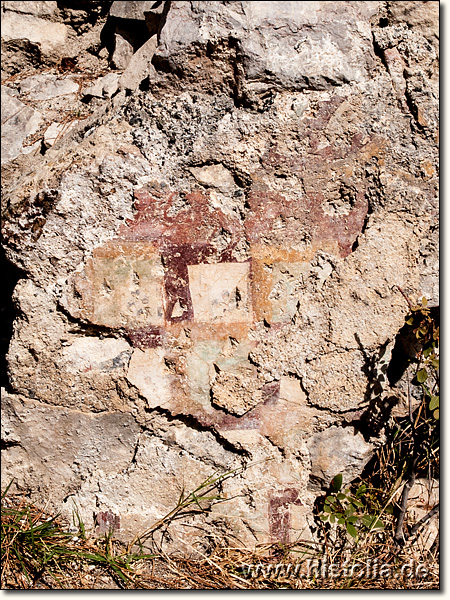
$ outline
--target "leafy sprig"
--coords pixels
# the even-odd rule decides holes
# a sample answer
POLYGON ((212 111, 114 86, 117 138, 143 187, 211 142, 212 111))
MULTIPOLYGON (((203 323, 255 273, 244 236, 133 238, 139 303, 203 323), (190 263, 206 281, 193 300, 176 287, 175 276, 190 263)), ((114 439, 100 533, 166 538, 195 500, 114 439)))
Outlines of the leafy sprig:
POLYGON ((331 493, 327 495, 324 502, 323 511, 320 517, 323 522, 328 521, 344 527, 349 535, 357 541, 358 535, 358 529, 372 530, 385 528, 383 522, 376 516, 365 512, 365 498, 368 491, 366 484, 361 484, 353 495, 349 488, 342 490, 343 479, 342 474, 338 474, 332 480, 330 489, 331 493))

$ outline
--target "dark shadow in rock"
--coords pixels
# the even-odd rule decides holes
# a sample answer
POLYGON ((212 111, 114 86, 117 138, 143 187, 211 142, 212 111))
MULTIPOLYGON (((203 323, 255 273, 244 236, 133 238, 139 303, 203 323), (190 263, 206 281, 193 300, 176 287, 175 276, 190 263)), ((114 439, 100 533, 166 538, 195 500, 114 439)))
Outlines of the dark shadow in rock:
POLYGON ((25 273, 14 265, 6 258, 4 250, 0 249, 0 261, 2 277, 2 289, 0 303, 0 321, 1 325, 0 334, 0 386, 9 389, 6 356, 13 331, 13 323, 16 317, 16 309, 12 299, 13 292, 19 280, 25 277, 25 273))
MULTIPOLYGON (((387 372, 388 381, 391 386, 397 384, 402 377, 411 361, 415 361, 417 352, 420 350, 420 345, 413 331, 413 327, 405 324, 397 334, 394 347, 392 351, 392 357, 387 372)), ((440 313, 439 307, 430 307, 430 317, 437 323, 439 323, 440 313)))
POLYGON ((123 37, 133 48, 134 53, 146 42, 150 39, 151 35, 144 20, 143 21, 132 19, 122 19, 110 17, 110 19, 114 19, 115 33, 123 37))
POLYGON ((57 0, 57 8, 62 12, 63 16, 69 21, 71 25, 76 27, 81 22, 95 24, 98 19, 105 16, 109 11, 113 2, 110 0, 105 1, 101 0, 66 0, 68 1, 57 0))

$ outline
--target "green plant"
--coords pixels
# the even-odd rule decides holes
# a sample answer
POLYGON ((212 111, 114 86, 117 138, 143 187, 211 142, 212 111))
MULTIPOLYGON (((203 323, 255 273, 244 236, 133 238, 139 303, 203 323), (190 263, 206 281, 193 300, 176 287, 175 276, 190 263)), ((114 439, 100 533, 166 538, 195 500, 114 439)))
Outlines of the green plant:
POLYGON ((432 315, 426 299, 424 296, 419 304, 414 305, 409 302, 410 312, 405 319, 405 323, 411 327, 418 343, 419 349, 417 353, 417 364, 415 373, 413 383, 421 387, 428 401, 428 408, 437 421, 439 417, 439 327, 432 315))
POLYGON ((78 507, 76 503, 74 503, 73 520, 74 524, 78 527, 79 534, 82 539, 85 540, 87 539, 86 531, 84 523, 80 514, 79 508, 78 507))
POLYGON ((356 540, 358 539, 358 529, 362 528, 366 530, 382 529, 384 525, 376 515, 370 514, 362 511, 366 505, 365 498, 368 491, 366 484, 361 484, 353 495, 349 488, 342 490, 343 474, 337 474, 332 481, 330 491, 331 493, 327 495, 324 502, 323 511, 320 516, 321 520, 325 522, 336 523, 345 528, 347 532, 356 540))
POLYGON ((402 477, 404 484, 399 507, 394 539, 398 546, 403 546, 407 540, 417 534, 421 526, 429 520, 439 509, 439 503, 422 519, 412 527, 403 527, 407 509, 409 493, 416 480, 419 472, 425 470, 430 479, 433 469, 433 465, 439 465, 439 428, 437 422, 439 418, 439 335, 438 312, 428 307, 427 299, 423 297, 419 303, 413 304, 399 287, 401 292, 407 301, 410 311, 404 320, 416 339, 415 350, 415 358, 409 362, 415 362, 415 371, 411 384, 420 387, 423 393, 422 401, 416 413, 413 414, 409 384, 408 391, 409 417, 399 424, 399 432, 403 427, 403 434, 407 433, 407 440, 408 454, 403 453, 403 464, 405 468, 402 477))
POLYGON ((1 574, 2 588, 6 580, 11 587, 35 587, 37 583, 46 580, 48 585, 63 589, 73 587, 67 584, 67 573, 89 565, 102 569, 120 579, 123 585, 133 583, 136 575, 130 565, 133 561, 152 558, 152 555, 129 554, 116 557, 110 534, 102 540, 87 540, 85 528, 78 511, 76 511, 79 530, 78 536, 64 530, 58 515, 50 517, 43 511, 21 500, 6 498, 12 481, 1 495, 1 559, 2 569, 1 574))

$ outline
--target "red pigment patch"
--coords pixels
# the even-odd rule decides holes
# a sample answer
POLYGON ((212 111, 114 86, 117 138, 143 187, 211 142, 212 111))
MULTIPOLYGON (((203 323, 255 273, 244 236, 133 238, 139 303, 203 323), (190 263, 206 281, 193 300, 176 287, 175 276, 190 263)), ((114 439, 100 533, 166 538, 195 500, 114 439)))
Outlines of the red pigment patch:
POLYGON ((263 405, 272 405, 276 404, 279 399, 280 395, 280 381, 274 381, 264 385, 262 389, 262 393, 264 401, 263 400, 263 405))
POLYGON ((120 517, 108 510, 104 512, 100 512, 95 515, 95 519, 96 527, 95 532, 98 534, 108 534, 116 530, 120 529, 120 517))
POLYGON ((165 319, 167 323, 176 323, 184 321, 192 321, 194 317, 189 285, 188 266, 208 262, 213 263, 236 262, 232 255, 234 249, 244 236, 244 231, 240 220, 232 215, 226 215, 221 211, 211 206, 208 195, 197 192, 184 195, 173 193, 163 195, 156 193, 150 194, 145 190, 135 191, 137 213, 120 231, 121 238, 125 240, 142 241, 152 241, 160 251, 165 269, 165 294, 166 298, 165 319), (223 240, 227 243, 223 249, 223 240))
POLYGON ((225 249, 220 251, 214 246, 207 244, 185 244, 166 246, 162 252, 163 263, 166 270, 165 275, 166 308, 165 315, 166 321, 170 323, 185 321, 192 321, 194 317, 191 295, 189 285, 188 266, 211 262, 212 263, 236 263, 232 256, 233 244, 225 249), (174 314, 174 309, 178 304, 181 314, 174 314))
MULTIPOLYGON (((182 400, 172 405, 170 409, 172 415, 184 414, 188 414, 195 418, 203 427, 215 427, 218 431, 225 430, 259 430, 261 427, 261 422, 265 406, 271 406, 275 405, 279 398, 280 388, 280 381, 275 381, 263 386, 262 391, 264 400, 254 408, 241 416, 236 416, 214 408, 212 407, 207 411, 197 405, 186 406, 182 400)), ((173 397, 180 398, 181 394, 175 382, 173 393, 173 397)))
POLYGON ((249 201, 251 212, 245 222, 245 228, 249 241, 256 243, 264 238, 271 240, 275 234, 274 223, 278 220, 283 221, 282 239, 286 247, 299 241, 308 240, 309 244, 318 247, 322 244, 337 242, 342 258, 349 254, 358 235, 362 230, 368 207, 364 189, 356 193, 353 206, 348 215, 329 216, 323 211, 324 195, 320 192, 308 194, 305 198, 288 199, 278 194, 267 192, 252 192, 249 196, 249 201))
POLYGON ((164 328, 151 326, 129 331, 128 330, 128 335, 131 345, 140 349, 154 348, 162 346, 165 336, 165 332, 164 328))
MULTIPOLYGON (((158 306, 159 314, 164 311, 164 326, 148 326, 145 320, 128 333, 133 346, 143 349, 164 346, 166 330, 174 332, 185 323, 190 327, 196 326, 189 277, 188 267, 206 264, 237 263, 234 254, 236 247, 247 244, 253 258, 249 261, 250 285, 246 326, 250 327, 251 318, 271 320, 272 310, 269 297, 273 280, 265 274, 264 267, 278 262, 304 262, 310 260, 312 253, 321 248, 343 257, 350 253, 353 245, 363 228, 368 209, 365 184, 356 174, 370 158, 379 154, 382 145, 374 138, 364 143, 361 134, 355 134, 348 142, 320 147, 323 131, 345 98, 337 97, 319 104, 314 117, 303 118, 296 139, 305 141, 302 152, 291 152, 274 144, 262 159, 266 175, 286 177, 290 173, 295 174, 301 185, 299 190, 270 192, 256 175, 247 199, 250 208, 243 224, 237 215, 224 213, 213 206, 208 192, 196 191, 189 193, 163 193, 142 189, 135 192, 135 216, 120 229, 122 244, 139 247, 139 242, 151 245, 156 255, 160 254, 164 270, 163 295, 158 306)), ((215 426, 219 429, 261 429, 264 414, 273 412, 279 397, 279 382, 273 382, 263 387, 263 402, 241 417, 199 406, 186 397, 182 399, 173 393, 171 403, 173 414, 190 414, 207 426, 215 426)), ((226 338, 237 324, 220 323, 220 335, 206 323, 201 325, 203 339, 226 338)), ((206 322, 210 317, 207 302, 214 304, 216 298, 205 293, 200 300, 206 304, 196 308, 206 322)), ((274 536, 279 538, 285 528, 285 515, 273 521, 274 536)), ((273 502, 273 511, 281 512, 287 501, 277 497, 273 502)), ((174 374, 173 383, 184 389, 186 374, 174 374)), ((192 276, 200 271, 192 268, 192 276)))
POLYGON ((161 248, 168 245, 200 244, 211 243, 225 230, 235 242, 242 238, 243 232, 241 222, 236 216, 224 214, 221 210, 213 207, 210 202, 209 195, 196 191, 185 195, 174 193, 163 195, 154 193, 150 195, 146 190, 135 191, 135 207, 137 211, 133 219, 129 220, 119 231, 121 238, 134 241, 141 240, 153 241, 161 248))
POLYGON ((309 195, 308 210, 311 219, 318 224, 312 230, 312 235, 311 239, 312 243, 317 245, 321 242, 330 241, 334 241, 338 243, 340 251, 341 257, 349 255, 352 251, 352 246, 363 229, 364 223, 368 210, 368 203, 365 197, 365 189, 358 192, 355 198, 354 204, 348 215, 341 215, 331 216, 324 213, 323 210, 324 195, 320 193, 309 195))
POLYGON ((280 393, 280 381, 274 381, 264 385, 262 391, 263 401, 248 412, 239 417, 219 411, 214 414, 215 420, 209 424, 216 425, 219 429, 226 430, 234 430, 241 429, 245 430, 254 429, 260 429, 261 425, 261 418, 265 406, 272 406, 276 404, 279 399, 280 393))
POLYGON ((283 544, 289 543, 290 517, 289 505, 302 505, 302 502, 298 499, 299 491, 293 488, 287 488, 287 489, 275 492, 269 499, 268 513, 269 531, 272 542, 279 542, 283 544))

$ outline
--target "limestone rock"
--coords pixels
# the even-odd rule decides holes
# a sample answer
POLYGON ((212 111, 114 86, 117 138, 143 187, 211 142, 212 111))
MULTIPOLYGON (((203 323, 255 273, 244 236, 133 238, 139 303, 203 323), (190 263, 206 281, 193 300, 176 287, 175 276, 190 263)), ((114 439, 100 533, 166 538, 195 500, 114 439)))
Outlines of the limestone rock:
MULTIPOLYGON (((405 519, 409 527, 411 528, 418 523, 435 507, 439 504, 439 492, 440 488, 439 481, 435 479, 418 478, 410 489, 408 499, 405 519)), ((429 551, 439 534, 439 512, 438 512, 419 529, 418 534, 406 542, 406 546, 413 556, 419 561, 424 552, 429 551)), ((400 501, 402 487, 396 494, 395 500, 400 501)))
POLYGON ((236 187, 233 176, 223 165, 217 164, 215 165, 209 165, 202 167, 194 167, 190 169, 195 178, 204 185, 210 187, 214 187, 224 192, 231 191, 236 187))
POLYGON ((36 132, 39 128, 43 121, 42 115, 33 108, 22 103, 8 87, 2 85, 1 90, 2 124, 2 131, 1 160, 3 164, 12 160, 24 151, 23 143, 28 136, 36 132))
POLYGON ((254 377, 239 376, 231 373, 219 373, 216 378, 211 388, 212 399, 215 404, 226 411, 236 415, 241 416, 254 407, 263 400, 263 393, 260 385, 254 377))
MULTIPOLYGON (((216 67, 206 61, 201 65, 192 53, 194 46, 206 47, 208 43, 214 47, 218 58, 221 52, 235 56, 238 79, 237 85, 247 90, 260 92, 277 86, 286 89, 325 89, 346 83, 367 81, 373 62, 369 17, 377 8, 377 2, 345 3, 332 4, 319 2, 311 3, 287 2, 278 3, 276 12, 271 2, 236 2, 232 4, 214 3, 193 3, 182 2, 172 5, 160 37, 160 44, 156 57, 172 69, 182 69, 186 77, 207 78, 213 75, 208 72, 213 68, 220 68, 220 58, 216 67), (296 31, 296 41, 292 44, 291 31, 296 31)), ((219 77, 228 76, 224 71, 219 77)))
POLYGON ((347 484, 360 474, 363 468, 372 455, 373 445, 366 442, 360 432, 355 432, 350 428, 329 427, 326 431, 313 435, 306 443, 311 456, 311 476, 314 481, 319 481, 324 488, 329 486, 333 477, 339 474, 343 474, 343 485, 347 484))
POLYGON ((6 41, 17 40, 28 40, 34 44, 38 45, 41 51, 45 55, 57 54, 62 55, 68 34, 68 30, 65 24, 51 22, 34 15, 8 11, 2 15, 2 39, 6 41))
POLYGON ((136 51, 131 58, 125 70, 120 77, 119 84, 123 89, 131 90, 135 91, 146 77, 152 79, 156 77, 156 73, 152 64, 152 60, 157 47, 157 41, 156 36, 153 36, 136 51))
POLYGON ((433 0, 429 1, 410 2, 404 1, 390 2, 389 7, 389 15, 394 23, 406 23, 410 28, 420 32, 423 35, 437 48, 439 43, 439 2, 433 0))
POLYGON ((2 4, 3 11, 9 11, 33 15, 40 17, 52 17, 57 11, 57 1, 51 1, 11 1, 5 0, 2 4))
MULTIPOLYGON (((166 3, 142 2, 113 2, 109 14, 115 29, 115 48, 110 60, 113 67, 122 70, 127 68, 134 53, 147 43, 149 39, 157 33, 159 28, 166 3)), ((152 43, 146 49, 141 51, 128 71, 129 80, 127 84, 129 89, 135 89, 143 78, 148 74, 150 62, 155 48, 152 43), (141 80, 137 80, 142 75, 141 80)))
POLYGON ((170 372, 164 362, 164 355, 159 349, 144 349, 146 350, 135 349, 130 362, 127 374, 127 378, 129 382, 137 387, 139 391, 147 400, 147 404, 151 409, 160 406, 164 406, 171 382, 170 372))
POLYGON ((90 473, 97 471, 107 478, 110 473, 126 469, 131 463, 139 429, 130 415, 118 413, 105 413, 97 415, 69 409, 55 409, 43 403, 39 403, 2 393, 2 408, 5 421, 6 439, 16 444, 11 449, 14 455, 13 462, 8 464, 2 463, 2 476, 7 480, 14 476, 19 487, 23 488, 29 486, 37 489, 43 498, 51 496, 62 502, 64 497, 74 493, 90 473))
POLYGON ((111 58, 111 63, 113 67, 120 70, 124 70, 129 64, 133 55, 133 45, 126 39, 120 34, 116 33, 114 37, 115 41, 115 46, 114 51, 111 58))
POLYGON ((110 16, 123 19, 128 19, 145 20, 145 13, 154 10, 155 1, 114 1, 109 12, 110 16))
POLYGON ((119 80, 120 76, 115 73, 110 73, 100 78, 84 89, 83 96, 87 98, 92 97, 99 97, 97 98, 111 97, 117 90, 119 86, 119 80))
POLYGON ((32 100, 48 100, 62 96, 77 93, 79 89, 78 85, 71 77, 61 77, 51 74, 35 75, 22 80, 19 87, 21 94, 26 94, 26 97, 32 100))

